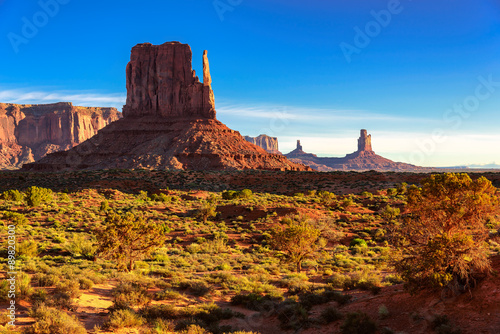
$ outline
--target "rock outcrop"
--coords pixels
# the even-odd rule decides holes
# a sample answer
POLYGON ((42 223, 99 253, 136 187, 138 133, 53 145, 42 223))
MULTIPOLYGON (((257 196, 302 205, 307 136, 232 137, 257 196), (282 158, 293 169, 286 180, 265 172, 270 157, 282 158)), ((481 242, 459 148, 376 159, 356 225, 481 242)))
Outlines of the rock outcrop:
POLYGON ((189 45, 176 42, 170 42, 159 46, 148 43, 138 45, 132 48, 131 59, 126 68, 127 90, 127 102, 123 109, 124 117, 158 116, 163 117, 193 117, 215 119, 215 109, 214 96, 211 86, 211 80, 207 52, 203 53, 203 83, 201 83, 192 67, 192 53, 189 45))
POLYGON ((360 132, 360 137, 358 140, 358 152, 364 151, 368 152, 372 152, 371 137, 371 135, 367 135, 367 131, 366 129, 362 129, 360 132))
POLYGON ((131 59, 126 69, 127 85, 127 102, 123 109, 124 118, 99 131, 97 135, 68 151, 51 154, 35 163, 26 165, 22 169, 46 171, 63 170, 123 168, 213 170, 263 169, 268 170, 311 170, 309 167, 292 162, 282 155, 268 153, 263 149, 247 141, 236 131, 230 129, 216 119, 216 115, 207 52, 203 53, 203 83, 200 82, 191 66, 191 50, 189 45, 176 42, 170 42, 162 45, 140 44, 132 48, 131 59))
POLYGON ((21 168, 23 164, 35 161, 50 153, 69 149, 81 143, 95 135, 99 130, 112 122, 121 118, 121 114, 114 108, 94 108, 74 106, 70 103, 61 102, 52 104, 24 105, 4 103, 0 103, 0 169, 4 170, 21 168))
POLYGON ((371 135, 367 135, 367 130, 362 129, 358 141, 358 149, 356 152, 349 154, 342 158, 326 157, 319 157, 313 154, 304 152, 298 140, 297 147, 294 151, 284 155, 292 161, 305 164, 316 170, 323 171, 335 171, 339 170, 348 171, 348 170, 361 171, 373 170, 380 171, 424 171, 428 169, 426 168, 393 161, 385 158, 376 154, 372 149, 371 135))
POLYGON ((260 135, 257 137, 244 136, 245 140, 262 148, 268 152, 268 153, 277 154, 282 154, 279 150, 278 142, 278 138, 265 135, 260 135))

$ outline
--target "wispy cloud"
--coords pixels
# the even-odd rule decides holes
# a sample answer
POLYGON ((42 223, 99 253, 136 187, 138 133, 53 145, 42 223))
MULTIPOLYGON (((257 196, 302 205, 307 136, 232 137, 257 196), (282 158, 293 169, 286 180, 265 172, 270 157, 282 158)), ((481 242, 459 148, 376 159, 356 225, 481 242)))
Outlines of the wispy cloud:
POLYGON ((0 102, 8 103, 27 104, 39 104, 59 102, 71 102, 75 105, 83 106, 104 107, 115 107, 121 110, 121 107, 125 104, 126 96, 121 93, 105 94, 88 91, 64 91, 62 90, 50 91, 39 89, 8 89, 4 90, 0 88, 0 102))
POLYGON ((371 121, 406 122, 423 122, 428 123, 437 121, 432 119, 389 115, 365 110, 349 109, 310 108, 280 105, 246 105, 223 102, 217 104, 217 111, 219 114, 230 115, 235 117, 254 118, 264 118, 268 119, 277 118, 290 120, 307 121, 357 121, 371 121))

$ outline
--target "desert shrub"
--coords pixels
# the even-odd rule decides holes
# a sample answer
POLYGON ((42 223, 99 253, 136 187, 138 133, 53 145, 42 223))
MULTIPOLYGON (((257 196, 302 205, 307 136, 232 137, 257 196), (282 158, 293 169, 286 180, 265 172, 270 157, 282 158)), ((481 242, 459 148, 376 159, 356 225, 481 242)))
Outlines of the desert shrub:
POLYGON ((282 219, 281 225, 272 229, 270 233, 271 237, 270 243, 273 248, 284 253, 287 259, 291 262, 295 264, 297 272, 300 272, 302 268, 302 261, 306 259, 314 256, 320 245, 318 243, 321 231, 313 226, 306 217, 288 218, 282 219))
POLYGON ((31 277, 27 274, 23 272, 19 272, 17 276, 16 284, 18 289, 19 289, 19 295, 23 298, 27 296, 29 296, 33 293, 33 289, 31 285, 31 277))
POLYGON ((38 307, 43 304, 47 302, 48 298, 48 295, 46 290, 44 289, 39 289, 33 292, 30 297, 30 301, 32 302, 33 307, 38 307))
POLYGON ((32 257, 36 256, 38 253, 38 246, 36 241, 31 239, 32 240, 25 240, 19 243, 18 242, 17 251, 17 255, 20 256, 24 256, 29 258, 32 257))
POLYGON ((80 286, 79 282, 72 280, 66 280, 57 284, 48 302, 49 305, 59 308, 63 308, 71 310, 73 309, 73 299, 78 297, 81 295, 80 286))
POLYGON ((248 309, 262 312, 264 311, 268 312, 274 309, 276 299, 271 297, 268 295, 264 295, 253 293, 248 294, 249 293, 237 294, 231 298, 231 305, 242 305, 248 309))
POLYGON ((43 305, 30 311, 30 316, 35 318, 35 323, 25 329, 24 334, 30 334, 86 334, 87 332, 80 322, 73 316, 71 316, 60 310, 43 305))
POLYGON ((310 323, 307 310, 299 303, 292 301, 285 301, 280 306, 277 312, 277 316, 280 323, 280 327, 284 330, 288 330, 292 329, 296 330, 301 329, 308 328, 310 323))
POLYGON ((342 201, 341 206, 345 209, 346 209, 351 206, 354 205, 355 202, 354 201, 352 198, 348 197, 349 198, 344 198, 342 201))
POLYGON ((17 227, 25 226, 28 222, 28 220, 25 216, 24 214, 16 213, 18 212, 7 211, 3 211, 2 214, 2 218, 6 220, 8 220, 10 225, 14 225, 17 227))
POLYGON ((24 191, 24 199, 26 203, 29 207, 36 207, 43 203, 49 202, 52 201, 53 197, 53 193, 51 189, 44 188, 40 188, 35 186, 33 186, 24 191))
POLYGON ((387 189, 387 195, 390 196, 396 196, 398 194, 398 190, 395 188, 391 188, 387 189))
POLYGON ((195 213, 195 217, 198 218, 202 219, 204 223, 206 223, 208 219, 216 216, 217 214, 216 210, 217 208, 215 197, 211 197, 208 201, 204 201, 196 211, 195 213))
POLYGON ((188 280, 181 282, 182 283, 178 286, 182 289, 189 289, 189 291, 192 295, 197 296, 203 296, 208 294, 212 289, 205 281, 199 280, 188 280))
POLYGON ((375 294, 379 293, 381 289, 381 278, 374 272, 368 269, 364 269, 366 270, 351 273, 348 275, 348 279, 344 282, 343 287, 344 290, 351 290, 355 289, 368 290, 375 294))
POLYGON ((400 214, 400 209, 398 208, 394 208, 388 205, 387 206, 386 206, 379 212, 380 216, 386 220, 387 221, 391 221, 397 218, 400 214))
POLYGON ((333 307, 327 307, 322 311, 320 316, 323 321, 328 324, 335 321, 339 320, 343 318, 343 315, 337 308, 333 307))
POLYGON ((222 198, 226 200, 230 200, 240 198, 246 199, 250 199, 253 195, 253 192, 249 189, 244 189, 240 191, 235 191, 231 190, 225 191, 222 192, 222 198))
POLYGON ((397 271, 406 282, 406 287, 412 291, 426 287, 438 287, 449 286, 454 292, 464 291, 467 287, 471 287, 476 279, 490 270, 486 240, 489 235, 485 223, 489 217, 498 213, 499 209, 499 200, 496 194, 497 190, 487 178, 481 177, 474 181, 466 174, 445 173, 434 175, 423 181, 422 189, 412 185, 408 190, 408 208, 410 212, 403 220, 401 226, 397 229, 394 239, 400 255, 394 259, 394 263, 397 271))
POLYGON ((117 262, 120 269, 125 268, 128 270, 133 270, 135 261, 140 260, 149 256, 163 245, 167 237, 166 234, 170 231, 166 225, 157 223, 152 223, 145 221, 143 217, 128 213, 124 215, 119 215, 112 213, 107 216, 104 226, 95 230, 97 241, 99 245, 97 253, 103 258, 113 260, 117 262))
POLYGON ((55 274, 40 273, 36 273, 33 277, 33 281, 37 286, 42 287, 54 286, 55 285, 60 281, 60 276, 55 274))
POLYGON ((161 194, 153 194, 150 196, 150 200, 160 202, 166 203, 164 202, 170 202, 172 199, 172 197, 167 195, 163 193, 159 193, 161 194))
POLYGON ((358 247, 367 247, 367 244, 365 240, 363 239, 357 238, 353 238, 350 243, 350 247, 352 248, 357 246, 358 247))
POLYGON ((155 295, 155 300, 175 300, 180 299, 182 298, 182 294, 177 291, 169 289, 165 289, 165 290, 158 292, 155 295))
POLYGON ((386 319, 390 314, 389 310, 388 309, 385 305, 380 305, 378 309, 379 318, 382 319, 386 319))
POLYGON ((140 306, 145 305, 149 303, 151 299, 147 292, 147 288, 141 284, 136 282, 122 282, 113 289, 113 303, 114 301, 113 309, 131 309, 136 306, 140 306))
POLYGON ((371 334, 377 332, 377 327, 375 323, 366 313, 358 312, 348 313, 346 318, 341 326, 341 334, 371 334))
POLYGON ((79 279, 80 289, 85 290, 89 290, 94 284, 94 282, 90 279, 84 277, 80 277, 79 279))
POLYGON ((1 280, 0 281, 0 301, 7 301, 9 300, 8 296, 10 288, 9 283, 7 280, 3 279, 1 280))
POLYGON ((158 304, 154 305, 149 305, 141 309, 140 313, 143 317, 149 321, 152 321, 156 319, 173 320, 183 316, 182 312, 177 309, 174 305, 170 304, 158 304))
POLYGON ((451 324, 449 318, 445 315, 437 315, 432 319, 431 326, 431 327, 436 333, 441 334, 460 334, 463 332, 462 331, 451 324))
POLYGON ((11 190, 4 191, 1 196, 2 199, 6 201, 9 201, 18 202, 22 201, 23 197, 22 193, 15 189, 11 189, 11 190))
POLYGON ((128 309, 121 309, 113 311, 111 315, 108 323, 107 324, 111 329, 116 329, 135 327, 141 326, 143 323, 143 319, 132 310, 128 309))
POLYGON ((82 257, 89 260, 93 259, 95 255, 97 248, 94 241, 88 239, 83 235, 77 234, 64 246, 65 250, 69 252, 73 257, 82 257))

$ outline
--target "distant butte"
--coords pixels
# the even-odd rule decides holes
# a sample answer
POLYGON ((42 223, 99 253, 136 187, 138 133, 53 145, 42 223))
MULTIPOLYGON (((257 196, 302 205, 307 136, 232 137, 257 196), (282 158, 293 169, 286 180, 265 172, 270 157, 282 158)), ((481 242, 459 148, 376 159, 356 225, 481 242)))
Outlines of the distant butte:
POLYGON ((123 118, 102 129, 95 136, 74 148, 64 152, 53 153, 34 163, 24 165, 23 170, 50 171, 92 169, 171 169, 194 170, 236 170, 249 169, 305 171, 311 169, 307 166, 289 161, 284 155, 268 153, 263 149, 247 141, 236 131, 232 130, 216 119, 215 100, 211 85, 211 78, 207 52, 203 52, 203 84, 192 69, 192 52, 189 45, 176 42, 169 42, 161 45, 139 44, 132 48, 131 57, 126 69, 127 102, 123 109, 123 118))
POLYGON ((284 155, 292 161, 305 164, 316 170, 323 171, 334 171, 338 170, 349 171, 364 171, 368 170, 385 171, 421 171, 426 170, 426 168, 393 161, 378 155, 372 150, 372 139, 370 134, 369 136, 366 129, 361 129, 358 141, 358 149, 356 152, 349 154, 342 158, 328 157, 319 157, 313 154, 304 152, 299 140, 297 143, 297 148, 291 152, 284 155))

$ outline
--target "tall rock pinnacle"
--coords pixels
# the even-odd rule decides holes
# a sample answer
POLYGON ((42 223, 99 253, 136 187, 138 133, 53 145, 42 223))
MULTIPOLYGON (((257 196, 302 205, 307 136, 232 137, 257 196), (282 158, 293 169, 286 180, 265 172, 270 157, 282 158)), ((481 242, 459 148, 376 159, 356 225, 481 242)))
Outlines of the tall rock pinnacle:
POLYGON ((208 62, 207 51, 203 55, 203 73, 204 83, 200 83, 198 78, 192 68, 192 52, 189 45, 176 42, 168 42, 161 45, 153 45, 149 43, 139 44, 132 48, 131 59, 126 68, 127 86, 127 102, 123 109, 124 118, 131 117, 154 116, 168 118, 191 118, 189 117, 215 119, 215 109, 214 96, 211 86, 211 79, 208 62))
POLYGON ((367 130, 363 129, 360 132, 360 137, 358 140, 358 152, 369 151, 367 152, 372 152, 371 137, 371 135, 367 135, 367 130))

